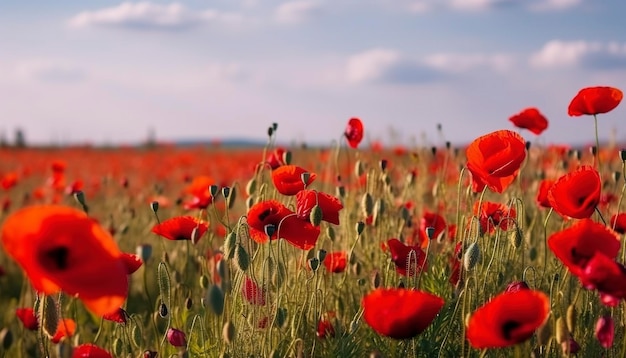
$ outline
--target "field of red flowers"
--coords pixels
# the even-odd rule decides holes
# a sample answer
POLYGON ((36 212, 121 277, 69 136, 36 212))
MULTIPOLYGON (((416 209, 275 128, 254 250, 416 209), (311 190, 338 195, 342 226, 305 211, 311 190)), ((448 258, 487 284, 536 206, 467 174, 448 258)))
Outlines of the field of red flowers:
MULTIPOLYGON (((548 128, 548 120, 534 107, 509 118, 520 131, 498 130, 475 139, 464 149, 446 143, 429 148, 367 146, 362 141, 368 122, 350 118, 341 142, 330 148, 288 148, 275 145, 281 129, 274 123, 268 129, 268 142, 264 148, 178 147, 170 146, 111 148, 0 148, 0 238, 0 357, 443 357, 622 357, 626 355, 626 251, 623 238, 626 222, 622 203, 626 189, 626 152, 613 147, 595 147, 533 146, 532 138, 548 128)), ((601 124, 601 115, 614 109, 622 100, 622 91, 608 86, 582 89, 568 105, 569 116, 590 116, 590 141, 601 124)))

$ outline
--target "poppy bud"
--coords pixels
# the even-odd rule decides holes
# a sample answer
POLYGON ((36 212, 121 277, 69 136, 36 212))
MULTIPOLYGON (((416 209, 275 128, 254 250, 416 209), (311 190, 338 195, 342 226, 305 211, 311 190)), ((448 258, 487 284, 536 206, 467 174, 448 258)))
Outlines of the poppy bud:
POLYGON ((85 196, 83 191, 77 190, 79 191, 74 192, 74 198, 83 208, 86 207, 85 196))
POLYGON ((448 151, 451 147, 451 143, 450 141, 446 141, 445 144, 446 149, 448 149, 448 151))
POLYGON ((155 351, 146 350, 143 354, 143 358, 156 358, 157 356, 157 352, 155 351))
POLYGON ((466 271, 473 269, 480 259, 481 255, 479 245, 475 242, 469 245, 465 252, 463 264, 466 271))
POLYGON ((284 265, 282 261, 279 261, 272 275, 271 280, 274 286, 278 288, 278 287, 282 286, 286 276, 286 270, 284 265))
POLYGON ((336 187, 336 196, 340 198, 344 198, 346 194, 345 187, 341 185, 336 187))
POLYGON ((224 308, 224 294, 220 287, 216 285, 211 285, 207 292, 207 300, 212 311, 217 315, 222 315, 224 308))
POLYGON ((46 334, 50 337, 54 336, 57 330, 59 323, 59 315, 58 308, 54 299, 52 296, 47 295, 44 297, 43 308, 43 329, 46 334))
POLYGON ((590 148, 590 152, 594 157, 597 153, 597 147, 595 146, 591 146, 590 148))
POLYGON ((435 230, 435 228, 433 227, 426 227, 425 231, 427 236, 429 240, 432 240, 434 236, 435 230))
POLYGON ((300 176, 301 178, 301 180, 305 187, 307 186, 310 180, 311 174, 308 172, 302 172, 300 176))
POLYGON ((186 346, 187 342, 186 341, 186 337, 185 333, 177 329, 173 328, 169 328, 166 334, 166 337, 168 341, 172 346, 179 347, 186 346))
POLYGON ((140 258, 142 262, 146 263, 150 258, 152 254, 152 246, 148 244, 141 244, 143 245, 138 245, 136 248, 136 255, 140 258))
POLYGON ((292 161, 292 155, 291 151, 284 151, 282 157, 283 161, 285 164, 286 165, 290 165, 292 161))
POLYGON ((112 350, 114 354, 114 356, 118 357, 122 356, 123 350, 123 343, 121 339, 119 338, 115 338, 115 339, 113 342, 113 348, 112 350))
POLYGON ((11 346, 13 342, 13 335, 11 331, 7 328, 6 327, 1 330, 0 331, 0 344, 4 350, 6 352, 11 346))
POLYGON ((279 307, 277 310, 276 314, 275 319, 276 326, 280 328, 281 326, 282 328, 285 323, 287 318, 287 310, 283 307, 279 307))
POLYGON ((198 227, 194 227, 191 232, 190 239, 191 243, 195 245, 200 239, 202 235, 201 236, 201 232, 198 227))
POLYGON ((230 283, 229 276, 229 267, 225 260, 219 260, 216 265, 216 270, 218 274, 222 281, 222 287, 226 290, 230 283))
POLYGON ((162 318, 166 318, 168 315, 168 309, 166 304, 162 302, 161 302, 159 306, 159 316, 162 318))
POLYGON ((505 292, 515 292, 526 289, 530 289, 529 288, 528 284, 524 281, 516 281, 512 282, 506 287, 505 292))
POLYGON ((620 158, 623 162, 626 162, 626 149, 621 149, 619 152, 620 158))
POLYGON ((371 194, 366 192, 362 197, 361 200, 361 208, 365 217, 370 217, 373 213, 373 208, 374 204, 372 195, 371 194))
POLYGON ((613 181, 616 183, 620 180, 621 176, 621 172, 617 171, 614 171, 612 177, 613 181))
POLYGON ((361 235, 365 227, 365 223, 361 221, 360 221, 358 222, 357 222, 355 227, 356 229, 357 235, 361 235))
POLYGON ((272 224, 268 224, 264 226, 264 229, 265 233, 268 237, 269 238, 273 236, 276 231, 276 226, 272 224))
POLYGON ((227 199, 230 197, 231 191, 232 191, 230 187, 226 186, 225 185, 222 189, 222 194, 226 200, 227 199))
POLYGON ((312 258, 308 260, 309 268, 313 271, 315 272, 318 269, 320 262, 317 258, 312 258))
POLYGON ((570 337, 570 333, 568 330, 566 322, 564 318, 563 317, 559 317, 556 322, 556 338, 558 343, 560 344, 567 343, 570 337))
POLYGON ((242 271, 246 271, 248 269, 249 265, 249 256, 247 252, 243 246, 237 242, 235 250, 235 255, 234 257, 236 266, 242 271))
POLYGON ((253 179, 249 180, 246 186, 246 194, 249 196, 255 193, 257 188, 257 182, 256 178, 251 178, 253 179))
POLYGON ((142 347, 143 343, 143 337, 140 326, 138 325, 134 325, 131 330, 131 341, 133 345, 137 348, 138 348, 142 347))
POLYGON ((595 329, 595 334, 602 347, 606 348, 606 349, 610 348, 613 344, 614 334, 614 324, 612 319, 610 315, 604 315, 599 318, 596 324, 595 329))
POLYGON ((317 252, 316 256, 320 263, 322 263, 324 260, 327 254, 327 252, 325 250, 321 249, 317 252))
POLYGON ((510 232, 509 235, 509 240, 512 246, 516 249, 520 247, 522 243, 523 237, 522 231, 518 227, 514 227, 516 228, 510 232))
POLYGON ((569 305, 566 314, 566 320, 567 326, 570 332, 574 333, 577 319, 577 314, 575 306, 573 304, 569 305))
POLYGON ((219 187, 217 185, 213 184, 211 185, 209 185, 208 190, 209 188, 209 192, 212 198, 216 197, 219 191, 219 187))
POLYGON ((246 200, 246 210, 250 210, 251 207, 254 206, 255 202, 255 200, 254 196, 249 196, 246 200))
POLYGON ((152 201, 150 205, 151 209, 155 215, 157 213, 159 209, 159 202, 157 201, 152 201))
POLYGON ((200 287, 203 288, 207 288, 209 283, 209 280, 207 276, 205 275, 201 275, 199 281, 200 287))
POLYGON ((190 311, 193 306, 193 302, 191 298, 192 297, 187 297, 185 301, 185 308, 190 311))
POLYGON ((535 261, 537 257, 537 250, 534 246, 530 248, 529 253, 529 257, 530 261, 535 261))
POLYGON ((273 127, 268 127, 267 132, 268 137, 272 138, 271 137, 273 136, 274 132, 274 131, 273 127))
POLYGON ((228 344, 230 344, 234 341, 235 337, 235 327, 231 320, 224 322, 222 333, 222 337, 224 341, 228 344))
POLYGON ((386 207, 385 209, 385 204, 383 200, 381 199, 377 199, 374 205, 373 210, 373 225, 377 225, 379 221, 380 216, 384 214, 386 207))
POLYGON ((381 171, 383 171, 383 172, 387 169, 388 163, 387 159, 382 159, 379 163, 381 171))
POLYGON ((226 237, 224 241, 224 257, 228 260, 232 259, 234 256, 234 254, 237 236, 235 231, 231 231, 226 237))
POLYGON ((327 226, 326 231, 326 233, 331 242, 336 240, 334 239, 336 238, 334 229, 330 226, 327 226))
POLYGON ((320 206, 315 204, 311 210, 309 217, 310 221, 313 225, 313 226, 318 227, 321 223, 323 216, 322 210, 320 206))
POLYGON ((371 276, 371 284, 373 289, 377 289, 381 284, 381 276, 378 270, 377 270, 373 272, 371 276))
POLYGON ((171 281, 168 270, 165 263, 161 262, 158 267, 157 273, 158 275, 158 282, 160 294, 161 298, 167 301, 164 303, 169 303, 169 299, 171 290, 170 291, 171 285, 171 281))
POLYGON ((355 163, 354 172, 356 177, 359 178, 364 174, 364 168, 363 163, 359 160, 355 163))

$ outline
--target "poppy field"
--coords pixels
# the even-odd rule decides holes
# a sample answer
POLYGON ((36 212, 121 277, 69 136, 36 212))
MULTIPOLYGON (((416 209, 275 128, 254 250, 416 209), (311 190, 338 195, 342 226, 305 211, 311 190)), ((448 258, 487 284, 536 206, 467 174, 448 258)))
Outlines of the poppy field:
POLYGON ((289 148, 281 145, 280 124, 269 124, 266 145, 260 148, 228 148, 217 145, 189 147, 172 146, 116 147, 0 148, 0 357, 610 357, 626 357, 626 262, 624 194, 626 190, 626 150, 599 142, 602 115, 619 106, 623 92, 613 87, 591 87, 580 90, 564 108, 570 116, 588 116, 589 139, 597 144, 589 149, 560 145, 533 146, 533 139, 549 128, 548 119, 532 106, 502 121, 502 130, 486 133, 460 148, 448 142, 429 148, 391 147, 366 142, 367 119, 350 118, 339 142, 325 148, 289 148))

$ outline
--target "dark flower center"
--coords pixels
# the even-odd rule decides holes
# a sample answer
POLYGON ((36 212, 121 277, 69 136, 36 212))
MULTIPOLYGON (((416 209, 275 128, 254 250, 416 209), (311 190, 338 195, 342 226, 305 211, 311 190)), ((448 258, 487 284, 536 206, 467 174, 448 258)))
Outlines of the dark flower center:
POLYGON ((502 333, 503 337, 507 340, 511 340, 513 331, 517 329, 517 328, 521 326, 521 323, 511 320, 507 320, 502 326, 502 333))
POLYGON ((42 266, 48 270, 53 271, 59 271, 67 269, 68 267, 69 249, 63 245, 59 247, 55 247, 43 252, 40 257, 42 262, 42 266))

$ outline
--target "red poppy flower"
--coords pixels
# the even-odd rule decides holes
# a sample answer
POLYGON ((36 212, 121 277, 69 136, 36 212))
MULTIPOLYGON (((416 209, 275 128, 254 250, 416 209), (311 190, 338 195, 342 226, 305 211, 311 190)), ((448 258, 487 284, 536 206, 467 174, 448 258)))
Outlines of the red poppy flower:
POLYGON ((325 258, 323 262, 324 265, 329 272, 335 273, 339 273, 344 272, 347 264, 347 253, 344 251, 340 251, 336 252, 328 253, 325 258))
POLYGON ((310 221, 310 214, 312 209, 315 205, 319 205, 322 213, 322 220, 339 226, 339 212, 343 207, 341 201, 335 197, 325 193, 312 190, 305 190, 307 189, 299 191, 296 195, 296 213, 299 218, 305 220, 310 221))
POLYGON ((506 231, 516 218, 516 210, 512 207, 510 208, 503 204, 486 201, 482 202, 475 202, 473 209, 474 213, 479 219, 481 233, 494 233, 497 227, 506 231))
POLYGON ((317 337, 322 339, 335 337, 335 330, 331 322, 330 321, 328 316, 334 316, 334 312, 330 314, 325 314, 318 322, 316 333, 317 337))
POLYGON ((568 108, 568 114, 571 116, 595 115, 609 112, 618 106, 623 97, 622 91, 616 88, 610 87, 589 87, 581 89, 578 93, 572 100, 568 108))
POLYGON ((552 207, 549 201, 548 196, 549 189, 551 188, 555 181, 553 180, 545 179, 540 182, 539 186, 536 200, 539 206, 542 207, 546 208, 550 208, 552 207))
POLYGON ((209 186, 215 184, 215 180, 208 176, 199 176, 194 178, 192 182, 185 188, 184 192, 191 195, 192 199, 184 204, 185 209, 203 209, 209 206, 212 202, 213 198, 209 190, 209 186))
POLYGON ((466 151, 467 161, 467 167, 472 174, 472 178, 476 185, 472 187, 476 191, 482 191, 485 185, 495 192, 502 193, 513 182, 517 175, 520 167, 526 156, 525 140, 518 134, 508 130, 499 130, 478 138, 470 144, 466 151))
POLYGON ((595 334, 602 347, 608 349, 613 345, 614 335, 614 323, 612 317, 609 315, 604 315, 599 318, 596 324, 595 330, 595 334))
POLYGON ((4 190, 8 190, 15 186, 16 185, 18 181, 18 177, 17 173, 13 172, 8 172, 10 173, 5 173, 0 181, 0 185, 4 190))
POLYGON ((191 216, 181 216, 168 219, 156 225, 152 228, 152 232, 161 236, 169 240, 190 240, 195 243, 205 234, 208 229, 208 224, 191 216))
POLYGON ((321 228, 313 226, 310 222, 299 219, 297 215, 287 208, 280 202, 273 200, 267 200, 254 205, 248 210, 247 219, 250 235, 253 240, 259 243, 264 243, 268 241, 268 232, 266 232, 267 226, 271 227, 271 240, 275 240, 278 238, 283 238, 291 244, 301 249, 308 250, 314 246, 318 238, 321 228))
POLYGON ((507 285, 507 286, 504 292, 517 292, 517 291, 530 289, 528 285, 525 281, 514 281, 507 285))
POLYGON ((103 315, 103 319, 119 323, 121 323, 125 324, 127 321, 127 314, 125 310, 121 308, 120 307, 117 311, 111 312, 113 313, 103 315))
POLYGON ((299 191, 303 190, 314 181, 316 177, 316 173, 311 173, 298 166, 292 165, 283 165, 272 171, 272 180, 278 192, 284 195, 291 196, 296 195, 299 191), (303 173, 308 173, 309 177, 305 185, 303 181, 303 173))
POLYGON ((72 353, 72 358, 112 358, 111 354, 105 350, 91 343, 86 343, 88 344, 83 344, 75 347, 72 353))
POLYGON ((510 117, 509 120, 517 127, 523 129, 527 129, 533 133, 537 135, 541 134, 548 126, 548 122, 544 115, 540 113, 538 109, 534 107, 525 109, 519 113, 510 117))
POLYGON ((550 300, 543 292, 532 290, 520 290, 515 292, 506 292, 497 296, 475 311, 470 318, 467 330, 467 337, 472 347, 480 349, 485 348, 494 348, 511 346, 525 341, 531 337, 534 333, 546 320, 550 311, 550 300))
POLYGON ((51 338, 52 343, 58 343, 62 340, 69 337, 73 336, 76 330, 76 322, 72 319, 63 319, 59 321, 55 334, 51 338))
POLYGON ((266 162, 270 167, 273 170, 281 166, 286 164, 284 160, 284 155, 286 152, 285 148, 278 147, 268 156, 266 162))
POLYGON ((620 213, 612 216, 610 220, 610 225, 617 233, 622 234, 626 234, 626 213, 620 213))
POLYGON ((245 276, 244 281, 242 287, 242 294, 245 299, 250 303, 254 305, 263 306, 266 304, 265 295, 266 297, 266 290, 260 288, 254 280, 248 276, 245 276))
POLYGON ((558 259, 576 276, 580 276, 588 262, 597 252, 601 253, 612 259, 616 257, 620 248, 620 243, 619 239, 615 233, 601 224, 595 222, 589 219, 583 219, 575 224, 571 227, 553 234, 548 239, 548 246, 558 259))
POLYGON ((357 148, 363 138, 364 132, 364 127, 361 120, 355 117, 350 119, 349 119, 344 135, 346 138, 350 147, 353 148, 357 148))
POLYGON ((429 211, 425 211, 422 216, 420 220, 420 240, 423 247, 427 246, 429 239, 427 232, 426 233, 427 228, 431 227, 435 229, 432 235, 432 239, 436 239, 443 234, 447 227, 445 220, 441 215, 429 211))
POLYGON ((6 252, 15 259, 25 272, 34 288, 43 293, 52 294, 62 290, 71 295, 78 295, 88 309, 99 315, 110 313, 122 306, 128 291, 127 268, 122 259, 122 254, 110 234, 82 211, 68 207, 48 205, 27 207, 17 211, 7 218, 2 228, 2 240, 6 252))
POLYGON ((403 276, 413 276, 417 273, 427 269, 426 255, 419 245, 411 246, 406 245, 397 239, 393 238, 387 241, 392 261, 395 265, 397 273, 403 276))
POLYGON ((593 214, 600 200, 601 192, 601 181, 598 173, 592 166, 582 166, 577 170, 567 174, 559 178, 553 185, 548 192, 548 199, 553 209, 561 215, 579 219, 588 218, 593 214))
POLYGON ((16 308, 16 315, 20 320, 23 324, 26 329, 34 331, 38 330, 39 326, 39 323, 34 311, 32 308, 16 308))
POLYGON ((390 289, 378 288, 364 297, 362 301, 362 305, 364 309, 363 317, 367 324, 379 334, 396 339, 408 339, 416 336, 425 330, 432 322, 438 314, 444 304, 444 300, 437 296, 422 291, 402 289, 390 289))
POLYGON ((598 251, 587 262, 579 277, 583 286, 588 289, 594 289, 599 292, 602 303, 608 306, 616 306, 621 300, 626 299, 626 267, 616 261, 603 253, 598 251))

